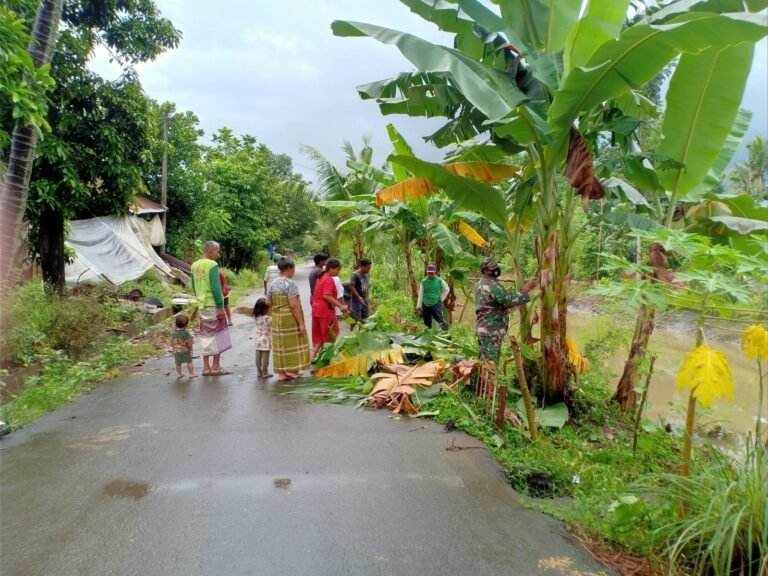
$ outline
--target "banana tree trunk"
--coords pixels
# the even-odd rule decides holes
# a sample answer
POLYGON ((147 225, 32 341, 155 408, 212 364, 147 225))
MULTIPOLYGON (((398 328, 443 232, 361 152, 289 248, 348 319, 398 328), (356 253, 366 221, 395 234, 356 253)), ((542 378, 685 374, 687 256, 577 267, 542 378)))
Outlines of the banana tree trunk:
POLYGON ((353 248, 354 256, 354 260, 356 264, 359 264, 361 260, 364 256, 364 245, 363 240, 360 234, 356 234, 353 248))
POLYGON ((639 310, 628 358, 625 364, 624 370, 612 400, 619 402, 622 412, 633 412, 637 402, 637 394, 635 390, 640 378, 640 369, 644 360, 647 356, 648 344, 654 328, 655 313, 656 309, 651 305, 647 306, 643 305, 639 310))
MULTIPOLYGON (((537 171, 540 185, 539 197, 536 203, 538 236, 536 240, 536 255, 539 268, 539 277, 541 294, 540 313, 541 367, 542 390, 546 403, 551 404, 566 400, 568 389, 567 382, 568 372, 565 342, 566 326, 566 316, 560 309, 566 296, 564 282, 566 275, 563 269, 566 263, 561 261, 560 234, 560 211, 554 170, 544 165, 537 171)), ((532 161, 544 164, 547 159, 538 149, 529 148, 532 161)))
POLYGON ((541 299, 540 325, 541 331, 542 359, 541 372, 544 397, 548 404, 560 402, 567 398, 567 368, 563 335, 566 330, 566 318, 560 311, 563 287, 562 276, 559 272, 560 264, 560 254, 558 248, 558 236, 555 231, 548 238, 542 239, 547 241, 546 247, 539 251, 541 299))
POLYGON ((402 240, 402 246, 405 257, 409 284, 413 304, 415 307, 418 297, 418 290, 413 265, 412 252, 410 243, 406 240, 402 240))
MULTIPOLYGON (((20 246, 20 232, 27 199, 29 184, 38 136, 37 129, 32 125, 14 127, 10 155, 0 198, 0 275, 6 286, 12 285, 17 277, 17 272, 14 268, 14 258, 20 246)), ((38 10, 28 50, 36 68, 50 63, 55 46, 64 0, 43 0, 38 10)))

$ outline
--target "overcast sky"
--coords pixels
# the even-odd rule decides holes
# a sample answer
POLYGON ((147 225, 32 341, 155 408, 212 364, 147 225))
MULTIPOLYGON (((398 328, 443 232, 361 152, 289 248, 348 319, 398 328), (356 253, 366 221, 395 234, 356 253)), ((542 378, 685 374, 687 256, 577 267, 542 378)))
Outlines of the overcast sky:
MULTIPOLYGON (((405 116, 382 116, 374 102, 359 99, 355 86, 390 77, 412 68, 396 48, 365 38, 337 38, 331 34, 330 23, 336 19, 358 20, 410 32, 436 43, 450 44, 451 38, 411 12, 397 0, 229 0, 215 3, 208 0, 155 0, 161 11, 184 34, 180 46, 155 60, 137 67, 145 91, 155 100, 175 102, 178 111, 190 110, 198 116, 207 136, 225 125, 239 134, 251 134, 275 152, 290 154, 297 169, 312 181, 315 177, 309 160, 300 153, 301 144, 313 145, 338 166, 343 164, 342 142, 349 139, 358 150, 363 133, 372 137, 376 160, 381 163, 390 151, 385 125, 392 121, 405 136, 420 157, 439 161, 443 153, 420 140, 442 125, 440 120, 413 119, 405 116)), ((768 92, 768 44, 765 39, 759 44, 743 105, 754 112, 749 134, 768 134, 767 96, 768 92)), ((92 61, 92 68, 106 77, 114 78, 120 69, 100 52, 92 61)))

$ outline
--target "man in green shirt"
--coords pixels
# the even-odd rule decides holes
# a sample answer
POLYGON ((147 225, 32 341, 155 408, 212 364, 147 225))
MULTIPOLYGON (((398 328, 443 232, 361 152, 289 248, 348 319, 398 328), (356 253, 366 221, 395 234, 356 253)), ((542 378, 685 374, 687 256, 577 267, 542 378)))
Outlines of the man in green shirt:
POLYGON ((220 248, 219 243, 208 240, 205 244, 203 257, 192 264, 191 271, 192 289, 197 301, 200 316, 201 344, 204 365, 203 376, 209 376, 232 374, 220 366, 220 357, 222 353, 232 347, 229 331, 224 308, 224 299, 222 287, 219 275, 219 267, 216 260, 219 256, 220 248))
POLYGON ((442 308, 442 303, 449 294, 450 289, 446 282, 438 276, 434 265, 428 265, 426 271, 426 276, 420 281, 417 303, 417 312, 422 315, 422 318, 427 328, 432 328, 432 319, 434 318, 443 330, 447 330, 448 326, 443 317, 442 308))

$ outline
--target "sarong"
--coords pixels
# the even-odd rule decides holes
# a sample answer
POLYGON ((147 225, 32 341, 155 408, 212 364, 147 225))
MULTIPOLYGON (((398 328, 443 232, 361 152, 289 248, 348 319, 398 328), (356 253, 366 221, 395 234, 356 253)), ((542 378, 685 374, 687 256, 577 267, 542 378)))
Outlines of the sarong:
POLYGON ((207 356, 218 355, 232 348, 231 339, 228 324, 226 318, 217 318, 217 309, 214 307, 206 307, 199 310, 201 333, 200 342, 202 355, 207 356))
POLYGON ((369 306, 366 298, 363 304, 353 298, 351 302, 350 312, 350 316, 356 320, 360 321, 365 320, 369 317, 369 306))
POLYGON ((339 333, 339 325, 337 317, 322 317, 312 316, 312 342, 315 347, 321 344, 334 342, 339 333))
MULTIPOLYGON (((298 326, 289 305, 289 299, 285 294, 272 293, 272 328, 273 350, 273 367, 277 371, 297 372, 306 369, 310 366, 310 354, 309 345, 306 333, 299 335, 298 326)), ((303 309, 299 311, 303 316, 303 309)))

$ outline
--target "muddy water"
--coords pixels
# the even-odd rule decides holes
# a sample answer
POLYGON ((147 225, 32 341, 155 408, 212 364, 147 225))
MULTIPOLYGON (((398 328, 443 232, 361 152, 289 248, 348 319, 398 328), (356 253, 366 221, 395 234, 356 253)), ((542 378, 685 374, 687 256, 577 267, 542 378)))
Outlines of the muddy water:
MULTIPOLYGON (((646 412, 651 419, 661 417, 666 420, 683 421, 687 402, 687 391, 679 391, 676 386, 676 376, 685 356, 695 345, 695 334, 693 330, 687 329, 656 327, 650 342, 651 351, 657 355, 649 395, 649 408, 646 412)), ((725 353, 733 375, 734 385, 734 402, 719 398, 707 409, 699 407, 697 414, 697 424, 718 424, 731 431, 742 433, 754 430, 758 403, 758 376, 756 364, 748 360, 737 343, 718 340, 716 330, 712 329, 707 334, 710 346, 725 353)), ((590 313, 568 310, 568 334, 574 337, 582 349, 586 341, 596 336, 600 325, 590 313)), ((615 383, 620 378, 627 355, 627 348, 616 350, 607 363, 609 368, 615 375, 615 383)), ((616 321, 633 328, 635 320, 628 318, 616 318, 616 321)))

